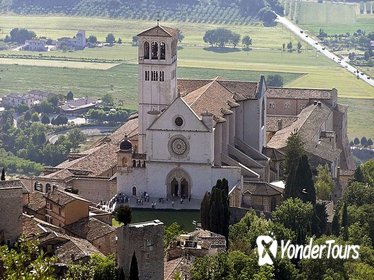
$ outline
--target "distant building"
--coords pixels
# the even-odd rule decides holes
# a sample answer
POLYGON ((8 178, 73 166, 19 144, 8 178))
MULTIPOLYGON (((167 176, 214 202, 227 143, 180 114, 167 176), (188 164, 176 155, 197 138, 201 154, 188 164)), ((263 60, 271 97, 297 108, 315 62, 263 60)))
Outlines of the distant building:
POLYGON ((86 45, 86 41, 85 32, 84 30, 79 30, 74 38, 66 37, 64 37, 57 39, 57 46, 60 50, 61 49, 65 47, 69 49, 78 49, 76 50, 84 49, 86 45))
POLYGON ((84 97, 86 98, 76 98, 72 100, 66 100, 64 104, 60 106, 60 112, 65 114, 72 115, 78 115, 86 113, 92 108, 95 108, 99 102, 95 100, 88 97, 84 97))
POLYGON ((117 249, 117 262, 119 267, 123 269, 126 280, 129 276, 130 267, 133 254, 135 253, 137 260, 139 275, 139 279, 158 280, 164 279, 163 247, 164 227, 163 223, 158 220, 154 220, 154 221, 130 224, 126 226, 123 226, 117 229, 118 242, 117 249))
POLYGON ((27 93, 23 94, 19 93, 12 93, 4 96, 2 102, 5 107, 8 107, 15 108, 21 105, 21 104, 25 104, 29 107, 36 104, 48 99, 50 97, 55 95, 53 93, 35 90, 32 90, 27 93))
POLYGON ((16 242, 22 232, 22 220, 21 222, 23 199, 23 190, 22 185, 16 184, 12 181, 0 181, 0 244, 6 244, 10 245, 16 242))
POLYGON ((23 48, 24 50, 33 51, 47 51, 48 49, 46 46, 46 40, 40 40, 34 39, 36 40, 26 40, 23 48))

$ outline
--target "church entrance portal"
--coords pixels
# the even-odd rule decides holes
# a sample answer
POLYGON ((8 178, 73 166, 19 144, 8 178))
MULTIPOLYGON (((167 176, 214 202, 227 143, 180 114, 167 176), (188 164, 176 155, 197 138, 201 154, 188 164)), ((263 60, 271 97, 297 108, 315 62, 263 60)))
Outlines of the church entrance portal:
POLYGON ((183 170, 178 168, 171 171, 167 177, 167 196, 173 198, 173 197, 188 198, 191 194, 191 189, 190 178, 188 174, 183 170))

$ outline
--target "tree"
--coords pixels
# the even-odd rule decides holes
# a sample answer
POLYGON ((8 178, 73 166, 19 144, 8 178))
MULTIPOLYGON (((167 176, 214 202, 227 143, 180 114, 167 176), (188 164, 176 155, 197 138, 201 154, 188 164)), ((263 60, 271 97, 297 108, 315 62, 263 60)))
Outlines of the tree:
POLYGON ((185 37, 181 30, 177 29, 177 39, 179 43, 181 43, 185 37))
POLYGON ((113 45, 114 41, 115 43, 115 38, 113 34, 111 33, 109 33, 106 37, 106 42, 110 44, 111 45, 113 45))
POLYGON ((299 41, 297 44, 297 50, 299 54, 301 51, 302 45, 299 41))
POLYGON ((129 280, 139 280, 139 276, 137 260, 135 253, 135 250, 132 257, 130 268, 130 271, 129 280))
POLYGON ((358 137, 355 137, 354 140, 354 144, 357 145, 361 142, 360 141, 358 137))
POLYGON ((164 247, 165 249, 169 246, 171 242, 175 241, 178 236, 183 233, 182 227, 176 222, 175 222, 170 225, 171 226, 166 227, 164 234, 164 247))
POLYGON ((58 115, 57 117, 51 120, 51 124, 54 125, 64 125, 68 123, 68 119, 67 117, 62 115, 58 115))
POLYGON ((131 223, 132 217, 132 213, 131 208, 127 205, 123 205, 125 206, 119 206, 114 212, 114 217, 118 222, 122 223, 126 226, 127 224, 131 223))
POLYGON ((284 53, 286 46, 286 45, 284 42, 282 45, 282 49, 284 53))
POLYGON ((39 114, 36 112, 34 112, 31 117, 31 121, 33 122, 37 122, 41 119, 39 119, 39 114))
POLYGON ((281 203, 276 210, 272 212, 272 219, 275 223, 279 223, 283 225, 287 228, 291 230, 299 237, 295 238, 298 240, 304 240, 307 233, 310 232, 310 223, 312 219, 313 215, 313 207, 311 203, 304 203, 301 199, 297 198, 289 198, 281 203))
POLYGON ((305 202, 310 202, 314 205, 316 202, 316 194, 312 174, 308 160, 308 158, 306 155, 302 155, 302 156, 299 160, 299 161, 294 178, 295 181, 294 184, 301 194, 300 198, 305 202))
POLYGON ((240 40, 240 36, 241 38, 240 34, 234 33, 233 33, 230 39, 230 41, 234 48, 237 48, 235 47, 239 44, 240 40))
POLYGON ((117 42, 118 44, 122 44, 122 39, 120 38, 118 38, 117 42))
POLYGON ((36 35, 33 31, 29 31, 29 30, 23 28, 19 29, 20 28, 15 28, 10 31, 10 40, 11 42, 15 42, 19 44, 24 44, 26 40, 28 40, 32 39, 36 37, 36 35))
POLYGON ((267 6, 263 8, 258 13, 260 17, 264 24, 264 26, 273 26, 276 24, 275 21, 276 17, 277 17, 271 9, 267 6))
POLYGON ((287 46, 288 52, 292 52, 293 48, 293 45, 291 41, 287 44, 287 46))
POLYGON ((367 144, 367 139, 364 135, 361 139, 361 145, 365 147, 367 144))
POLYGON ((242 44, 244 45, 246 49, 249 49, 249 46, 252 45, 252 38, 251 40, 250 36, 246 35, 247 36, 244 36, 242 40, 242 44))
POLYGON ((327 218, 326 207, 324 203, 316 203, 314 206, 314 211, 311 225, 312 233, 318 237, 321 236, 326 233, 327 227, 327 218))
POLYGON ((134 46, 138 46, 139 40, 137 36, 133 36, 132 39, 132 45, 134 46))
POLYGON ((5 168, 2 168, 1 179, 1 181, 5 181, 6 180, 5 173, 5 168))
POLYGON ((24 120, 27 121, 31 120, 31 112, 30 111, 26 111, 24 115, 24 120))
POLYGON ((201 217, 201 225, 203 229, 208 229, 209 227, 209 218, 210 200, 210 193, 208 192, 206 192, 203 199, 201 203, 200 211, 201 217))
POLYGON ((340 228, 339 213, 338 209, 335 210, 337 211, 335 211, 332 223, 332 234, 336 236, 339 236, 340 232, 340 228))
POLYGON ((367 146, 371 147, 373 144, 373 142, 371 138, 370 137, 367 141, 367 146))
POLYGON ((49 124, 50 123, 50 119, 48 115, 46 114, 42 114, 41 121, 43 124, 49 124))
POLYGON ((68 134, 68 139, 72 145, 73 150, 74 149, 77 149, 81 143, 82 144, 87 139, 86 135, 78 128, 73 128, 75 129, 70 130, 68 134))
POLYGON ((66 96, 66 99, 69 100, 73 100, 74 99, 74 95, 72 91, 69 91, 66 96))
POLYGON ((358 166, 355 171, 354 174, 354 181, 358 182, 365 183, 365 178, 361 168, 361 166, 358 166))
POLYGON ((275 75, 268 75, 266 79, 266 82, 267 86, 274 87, 283 87, 283 78, 282 76, 278 74, 273 74, 275 75))
POLYGON ((97 42, 97 37, 93 35, 90 35, 88 38, 88 42, 92 44, 96 44, 97 42))
POLYGON ((341 224, 343 231, 343 238, 344 240, 348 240, 348 218, 347 205, 345 202, 343 206, 342 219, 341 224))
POLYGON ((296 167, 299 161, 299 160, 304 153, 303 143, 297 131, 296 131, 292 133, 291 134, 287 140, 286 152, 285 159, 285 172, 287 176, 292 170, 296 170, 296 167))
POLYGON ((102 98, 102 102, 106 105, 112 106, 114 103, 112 95, 108 94, 105 94, 102 98))
POLYGON ((334 183, 333 181, 327 165, 323 166, 319 165, 317 168, 317 174, 315 186, 316 186, 316 194, 318 199, 323 200, 329 200, 330 198, 331 193, 334 187, 334 183))

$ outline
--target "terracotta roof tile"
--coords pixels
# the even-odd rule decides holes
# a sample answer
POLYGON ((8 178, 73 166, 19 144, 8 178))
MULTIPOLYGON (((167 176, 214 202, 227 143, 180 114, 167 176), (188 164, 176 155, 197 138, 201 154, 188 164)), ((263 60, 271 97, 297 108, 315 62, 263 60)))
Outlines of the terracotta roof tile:
POLYGON ((243 193, 244 195, 247 191, 248 192, 252 195, 259 196, 270 196, 281 195, 283 191, 282 189, 274 186, 265 182, 244 182, 243 187, 243 193))
POLYGON ((74 223, 68 225, 64 227, 65 229, 73 234, 82 238, 86 239, 91 242, 99 238, 115 232, 116 230, 115 228, 95 218, 91 217, 87 218, 85 218, 78 221, 74 223))
POLYGON ((25 194, 29 193, 28 189, 25 186, 22 182, 21 180, 6 180, 4 181, 0 181, 0 188, 22 188, 22 193, 25 194))
POLYGON ((90 202, 77 195, 57 189, 56 190, 52 190, 52 191, 47 193, 45 196, 47 200, 50 200, 59 205, 63 206, 68 204, 76 200, 82 201, 87 203, 91 203, 90 202))
POLYGON ((336 90, 334 89, 319 89, 297 88, 268 88, 267 90, 267 94, 268 98, 289 98, 302 99, 303 97, 306 99, 331 99, 335 93, 336 96, 336 90))
POLYGON ((42 209, 46 206, 46 200, 44 196, 41 192, 37 191, 35 191, 29 194, 29 203, 25 206, 28 208, 36 212, 42 209))

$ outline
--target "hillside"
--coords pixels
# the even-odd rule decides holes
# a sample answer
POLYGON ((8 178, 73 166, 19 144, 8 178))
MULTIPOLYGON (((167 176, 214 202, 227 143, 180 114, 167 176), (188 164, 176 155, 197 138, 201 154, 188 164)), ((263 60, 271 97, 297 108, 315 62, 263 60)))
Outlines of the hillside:
POLYGON ((279 4, 278 0, 236 0, 232 1, 218 0, 140 0, 136 1, 130 0, 66 0, 62 1, 58 0, 0 0, 0 13, 13 13, 27 15, 48 15, 53 14, 77 16, 87 16, 104 17, 132 19, 153 20, 160 19, 164 21, 195 22, 227 24, 249 24, 249 23, 268 19, 270 9, 274 9, 278 12, 282 13, 282 9, 279 4))

